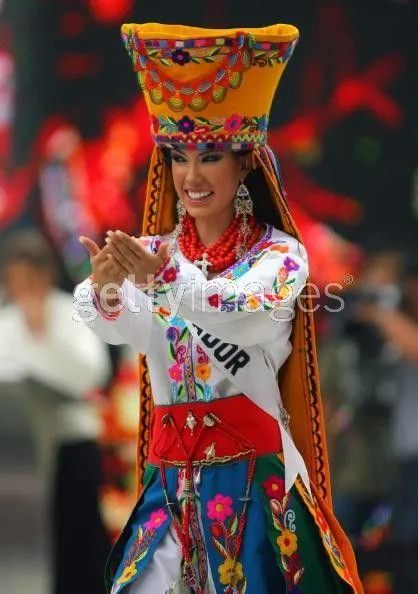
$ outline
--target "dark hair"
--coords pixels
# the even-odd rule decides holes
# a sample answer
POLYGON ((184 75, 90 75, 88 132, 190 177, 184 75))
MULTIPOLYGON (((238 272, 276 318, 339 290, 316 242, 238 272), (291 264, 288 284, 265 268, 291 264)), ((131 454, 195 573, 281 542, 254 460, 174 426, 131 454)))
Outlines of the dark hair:
POLYGON ((282 229, 282 221, 280 215, 275 206, 265 177, 262 168, 258 168, 250 171, 246 177, 244 182, 252 198, 254 205, 254 213, 257 221, 273 225, 277 229, 282 229))
POLYGON ((37 231, 33 230, 29 230, 16 233, 10 236, 2 245, 1 261, 0 259, 2 273, 10 266, 16 263, 23 262, 40 271, 47 271, 55 278, 57 271, 57 265, 53 251, 43 235, 37 231))
MULTIPOLYGON (((257 168, 250 171, 245 179, 245 184, 252 198, 254 205, 254 213, 257 220, 262 223, 270 224, 279 229, 283 228, 281 217, 274 205, 268 185, 264 174, 261 168, 257 168)), ((171 165, 171 149, 163 147, 162 151, 165 163, 171 165)), ((250 153, 250 151, 238 151, 233 153, 237 158, 244 157, 250 153)))

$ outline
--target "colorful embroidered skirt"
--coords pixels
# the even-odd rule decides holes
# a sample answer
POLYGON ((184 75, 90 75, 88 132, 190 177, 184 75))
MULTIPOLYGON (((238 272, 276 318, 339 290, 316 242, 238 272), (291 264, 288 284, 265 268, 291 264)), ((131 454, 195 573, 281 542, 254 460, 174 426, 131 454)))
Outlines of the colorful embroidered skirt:
MULTIPOLYGON (((175 427, 176 415, 159 414, 168 431, 157 431, 153 444, 160 444, 151 451, 151 461, 161 460, 159 464, 149 464, 145 475, 143 492, 136 507, 109 560, 107 571, 107 585, 112 594, 124 591, 142 593, 141 578, 169 531, 176 524, 179 550, 184 550, 186 543, 190 553, 188 566, 189 574, 186 589, 173 591, 209 594, 340 594, 354 591, 349 573, 324 516, 301 482, 297 482, 287 495, 284 486, 285 472, 280 452, 251 456, 248 449, 250 437, 258 455, 273 425, 266 427, 264 417, 245 402, 245 415, 249 412, 252 428, 245 435, 226 424, 221 432, 215 433, 216 424, 229 415, 219 410, 212 416, 201 408, 181 408, 185 419, 175 427), (181 458, 181 450, 188 454, 192 442, 199 445, 186 464, 173 458, 181 458), (187 529, 181 532, 182 522, 187 512, 187 529), (218 445, 223 456, 217 456, 218 445), (223 455, 229 447, 230 456, 223 455), (254 426, 259 427, 256 437, 254 426)), ((165 590, 158 593, 155 589, 148 594, 167 594, 171 584, 165 590)))

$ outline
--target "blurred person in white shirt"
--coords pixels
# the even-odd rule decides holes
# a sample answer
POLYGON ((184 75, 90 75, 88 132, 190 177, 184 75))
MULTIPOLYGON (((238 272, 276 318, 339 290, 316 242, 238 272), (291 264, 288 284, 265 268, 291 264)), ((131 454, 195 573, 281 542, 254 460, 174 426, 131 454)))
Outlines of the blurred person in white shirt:
POLYGON ((396 350, 399 358, 396 389, 396 398, 394 404, 390 443, 393 450, 396 465, 395 469, 393 517, 394 569, 394 594, 417 594, 418 590, 418 257, 410 253, 406 259, 403 286, 403 299, 398 310, 389 311, 378 307, 368 307, 364 313, 396 350))
POLYGON ((110 364, 105 345, 82 324, 72 319, 73 296, 57 288, 57 268, 52 251, 42 235, 34 231, 25 231, 12 236, 2 247, 1 256, 3 286, 7 302, 0 310, 0 381, 24 381, 28 388, 41 468, 45 481, 51 480, 51 539, 53 594, 100 594, 103 590, 103 572, 108 549, 107 537, 99 511, 99 493, 101 482, 101 465, 98 441, 101 429, 97 404, 88 396, 93 390, 105 384, 109 374, 110 364), (83 570, 79 573, 74 571, 74 558, 83 559, 83 570))

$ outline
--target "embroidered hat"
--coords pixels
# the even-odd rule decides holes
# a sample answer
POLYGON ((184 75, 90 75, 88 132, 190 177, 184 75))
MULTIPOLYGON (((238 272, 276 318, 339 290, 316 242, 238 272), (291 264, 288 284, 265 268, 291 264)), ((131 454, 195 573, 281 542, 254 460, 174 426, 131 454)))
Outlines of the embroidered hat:
POLYGON ((157 145, 172 148, 235 150, 252 149, 266 144, 269 115, 275 92, 285 67, 292 54, 299 37, 298 29, 291 25, 280 24, 262 28, 235 30, 230 29, 220 30, 150 23, 141 25, 125 24, 122 28, 122 36, 131 58, 150 113, 152 137, 157 145))

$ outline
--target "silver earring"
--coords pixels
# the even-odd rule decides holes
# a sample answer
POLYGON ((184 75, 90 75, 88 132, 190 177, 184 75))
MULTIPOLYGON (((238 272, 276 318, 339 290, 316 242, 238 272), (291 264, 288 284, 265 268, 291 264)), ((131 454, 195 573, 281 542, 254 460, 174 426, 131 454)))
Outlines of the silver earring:
POLYGON ((183 203, 179 200, 178 199, 176 206, 178 218, 178 223, 181 224, 186 213, 186 209, 183 203))
POLYGON ((177 200, 176 208, 177 212, 178 221, 176 226, 172 234, 170 249, 170 253, 174 253, 178 239, 182 233, 183 229, 183 222, 187 211, 183 203, 179 200, 177 200))
POLYGON ((243 182, 240 182, 236 195, 234 203, 236 216, 250 216, 253 214, 254 206, 250 193, 248 189, 243 182))
POLYGON ((252 198, 248 189, 242 181, 241 181, 237 191, 234 203, 235 213, 237 217, 241 217, 241 221, 239 235, 239 242, 236 248, 236 254, 238 258, 242 258, 245 254, 247 250, 246 247, 246 243, 249 233, 248 217, 252 216, 254 211, 254 204, 252 198))

